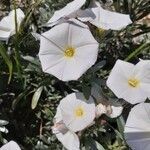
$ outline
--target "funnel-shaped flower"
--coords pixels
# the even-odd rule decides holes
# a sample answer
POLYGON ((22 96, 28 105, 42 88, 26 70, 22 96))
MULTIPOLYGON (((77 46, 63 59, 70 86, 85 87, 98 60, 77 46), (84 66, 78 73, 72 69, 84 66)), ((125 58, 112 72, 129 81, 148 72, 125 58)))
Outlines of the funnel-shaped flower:
POLYGON ((124 61, 118 60, 117 61, 110 74, 107 81, 107 85, 114 93, 118 98, 122 98, 128 102, 132 104, 135 104, 140 102, 144 102, 150 95, 150 77, 149 75, 150 71, 146 61, 141 61, 135 65, 124 61))
POLYGON ((150 148, 150 104, 148 103, 141 103, 132 108, 130 113, 129 114, 125 127, 124 133, 126 138, 127 142, 132 149, 135 150, 149 150, 150 148))
POLYGON ((59 141, 63 144, 66 149, 71 150, 79 150, 80 144, 78 136, 77 137, 76 133, 73 132, 67 128, 63 122, 62 117, 61 111, 59 105, 57 108, 56 116, 55 114, 54 121, 54 126, 52 128, 53 133, 55 134, 59 141))
POLYGON ((63 22, 65 18, 67 19, 69 18, 76 17, 76 12, 83 6, 86 1, 87 0, 75 0, 69 3, 63 8, 55 12, 51 19, 47 22, 47 26, 52 26, 60 22, 63 22))
POLYGON ((97 58, 98 50, 98 44, 97 42, 92 35, 88 27, 85 25, 74 19, 75 20, 67 22, 56 26, 50 30, 42 34, 41 39, 39 56, 42 66, 43 71, 47 73, 51 74, 55 76, 61 80, 66 81, 72 80, 76 80, 88 69, 94 64, 97 58))
POLYGON ((110 29, 115 30, 119 30, 123 28, 132 23, 132 22, 129 15, 118 13, 110 11, 103 9, 96 1, 96 3, 94 6, 94 8, 90 8, 85 10, 82 10, 78 12, 78 19, 84 22, 88 21, 92 24, 99 28, 106 30, 110 29), (95 6, 96 5, 98 7, 95 7, 95 6))
POLYGON ((81 93, 72 93, 61 100, 60 105, 61 115, 62 113, 62 119, 67 128, 71 129, 70 130, 75 132, 80 131, 92 124, 92 123, 95 118, 95 110, 96 110, 94 101, 93 100, 91 96, 89 100, 86 100, 83 94, 81 93))
MULTIPOLYGON (((16 29, 15 24, 15 10, 12 10, 9 14, 9 15, 3 18, 0 22, 0 40, 5 40, 7 41, 10 36, 14 34, 15 34, 15 27, 16 29)), ((21 9, 16 9, 17 19, 17 21, 18 29, 20 25, 25 16, 21 9)))

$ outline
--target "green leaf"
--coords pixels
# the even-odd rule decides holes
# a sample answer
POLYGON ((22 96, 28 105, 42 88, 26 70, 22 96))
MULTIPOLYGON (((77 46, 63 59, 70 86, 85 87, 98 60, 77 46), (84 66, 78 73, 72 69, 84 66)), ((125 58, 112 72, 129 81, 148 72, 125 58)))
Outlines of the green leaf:
POLYGON ((90 68, 89 73, 94 73, 98 71, 103 67, 105 67, 103 66, 107 63, 106 62, 105 60, 98 62, 94 67, 90 68))
POLYGON ((82 90, 85 98, 88 100, 91 94, 91 87, 85 84, 82 85, 82 90))
POLYGON ((38 66, 39 67, 40 66, 40 62, 38 61, 39 60, 31 56, 22 56, 23 59, 33 64, 38 66))
POLYGON ((143 43, 142 45, 135 50, 129 55, 128 56, 126 59, 123 60, 128 61, 131 59, 135 57, 143 51, 145 50, 145 47, 149 47, 150 45, 150 43, 143 43))
POLYGON ((99 143, 96 141, 95 140, 96 148, 99 150, 105 150, 103 146, 99 143))
POLYGON ((87 138, 85 142, 85 149, 88 150, 92 150, 90 149, 95 150, 105 150, 105 148, 99 143, 91 138, 87 138))
POLYGON ((124 130, 125 124, 124 118, 121 116, 117 118, 117 124, 120 132, 123 134, 124 130))
POLYGON ((4 126, 8 124, 9 122, 5 120, 0 120, 0 126, 4 126))
POLYGON ((8 129, 7 128, 3 126, 4 127, 0 127, 0 132, 7 133, 8 133, 8 129))
POLYGON ((118 130, 114 130, 117 136, 122 140, 124 140, 123 136, 118 130))
POLYGON ((38 88, 34 94, 32 98, 31 108, 34 109, 36 108, 37 104, 43 90, 43 86, 42 86, 38 88))
POLYGON ((8 84, 10 83, 12 76, 13 66, 12 62, 9 57, 9 55, 8 55, 6 50, 2 43, 0 43, 0 53, 8 67, 9 71, 9 75, 8 84))
POLYGON ((19 102, 20 102, 20 100, 24 99, 24 97, 32 93, 33 93, 33 91, 29 91, 30 89, 29 88, 27 89, 21 93, 19 95, 16 99, 15 98, 12 104, 12 109, 14 110, 19 102))

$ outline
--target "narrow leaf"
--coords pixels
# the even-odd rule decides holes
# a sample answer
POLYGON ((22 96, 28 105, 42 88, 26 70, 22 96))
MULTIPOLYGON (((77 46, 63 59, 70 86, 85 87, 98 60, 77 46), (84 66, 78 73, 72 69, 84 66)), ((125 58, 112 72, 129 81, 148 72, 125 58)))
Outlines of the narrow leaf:
POLYGON ((17 98, 15 99, 14 100, 12 104, 12 109, 14 110, 19 102, 23 99, 24 99, 24 97, 32 93, 34 91, 28 91, 31 89, 26 89, 26 90, 19 94, 17 98))
POLYGON ((8 124, 9 122, 5 120, 0 120, 0 126, 4 126, 8 124))
POLYGON ((89 70, 89 73, 94 73, 98 71, 103 67, 105 67, 103 66, 107 63, 106 62, 105 60, 98 62, 96 65, 89 70))
POLYGON ((0 43, 0 53, 8 67, 9 71, 9 75, 8 84, 10 83, 12 76, 13 66, 12 62, 9 57, 9 55, 8 55, 6 50, 2 43, 0 43))
POLYGON ((34 94, 32 98, 31 108, 34 109, 36 108, 37 104, 43 90, 43 86, 42 86, 38 88, 34 94))
POLYGON ((103 146, 99 143, 96 141, 95 142, 96 148, 99 150, 105 150, 103 146))
POLYGON ((117 118, 117 124, 120 132, 123 133, 124 131, 125 122, 123 117, 121 116, 117 118))
POLYGON ((143 44, 138 48, 130 54, 128 56, 125 60, 126 61, 128 61, 134 57, 135 57, 140 53, 145 50, 145 47, 149 45, 150 45, 150 43, 145 43, 143 44))
POLYGON ((105 150, 105 148, 99 143, 91 138, 87 138, 89 139, 86 139, 85 144, 86 149, 88 150, 92 149, 93 150, 105 150))
POLYGON ((83 84, 82 86, 82 90, 85 98, 88 100, 91 94, 91 87, 87 85, 83 84))

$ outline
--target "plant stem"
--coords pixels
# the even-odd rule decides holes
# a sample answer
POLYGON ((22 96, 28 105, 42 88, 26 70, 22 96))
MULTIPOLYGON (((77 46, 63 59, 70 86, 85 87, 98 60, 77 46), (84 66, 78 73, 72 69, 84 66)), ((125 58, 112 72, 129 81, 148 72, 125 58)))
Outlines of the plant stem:
POLYGON ((148 46, 150 43, 145 43, 143 44, 129 55, 128 57, 124 59, 124 61, 128 61, 132 58, 136 56, 138 56, 136 55, 140 53, 144 50, 146 49, 144 47, 148 46))
POLYGON ((21 74, 22 68, 20 64, 20 57, 18 45, 18 28, 17 17, 16 4, 15 0, 14 0, 14 4, 15 18, 15 31, 16 31, 14 43, 15 48, 14 51, 15 56, 14 57, 16 64, 19 78, 20 78, 23 83, 22 72, 21 74))

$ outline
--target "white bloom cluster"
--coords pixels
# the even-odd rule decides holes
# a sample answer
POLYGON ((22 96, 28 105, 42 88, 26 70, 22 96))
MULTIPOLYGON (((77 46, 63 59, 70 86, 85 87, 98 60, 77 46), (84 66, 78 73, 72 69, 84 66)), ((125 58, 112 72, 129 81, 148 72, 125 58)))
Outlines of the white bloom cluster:
POLYGON ((150 61, 148 60, 141 60, 135 65, 132 64, 121 60, 118 60, 115 65, 110 74, 107 81, 107 85, 114 93, 118 98, 122 98, 128 102, 132 104, 134 104, 141 103, 132 108, 130 113, 129 114, 125 127, 124 132, 127 142, 132 149, 137 150, 149 150, 150 148, 150 104, 148 103, 142 103, 148 98, 150 98, 150 61))
POLYGON ((106 114, 108 116, 112 118, 117 117, 121 114, 122 110, 122 107, 106 106, 102 104, 98 104, 96 107, 93 99, 91 96, 87 101, 85 98, 83 94, 81 93, 73 93, 68 95, 63 99, 61 100, 59 105, 58 105, 56 114, 54 118, 54 125, 52 128, 53 133, 57 136, 58 140, 69 150, 78 150, 80 149, 80 145, 79 138, 77 133, 94 124, 94 119, 101 116, 102 114, 106 114))
POLYGON ((81 22, 85 22, 89 21, 92 24, 99 28, 106 29, 111 29, 118 30, 126 26, 131 23, 129 15, 125 15, 105 10, 101 7, 99 3, 95 2, 91 3, 92 7, 86 10, 79 9, 85 4, 86 0, 74 0, 68 4, 60 10, 56 11, 52 17, 45 26, 52 26, 57 25, 48 31, 42 34, 40 40, 41 42, 39 55, 42 66, 43 71, 53 75, 59 79, 64 81, 77 80, 85 72, 96 62, 98 51, 98 47, 99 45, 92 35, 90 30, 87 25, 86 25, 81 22))
MULTIPOLYGON (((97 59, 99 47, 99 43, 94 38, 87 24, 91 24, 99 29, 106 30, 119 30, 132 23, 129 15, 109 11, 102 8, 99 3, 93 0, 90 5, 90 7, 84 10, 80 8, 85 4, 86 0, 74 0, 60 10, 56 11, 52 17, 45 26, 53 28, 45 32, 40 35, 40 42, 39 59, 40 59, 43 72, 50 74, 56 77, 60 80, 65 81, 77 80, 93 65, 94 65, 97 59)), ((58 105, 56 114, 54 118, 54 125, 52 128, 53 133, 57 136, 58 140, 69 150, 80 150, 80 143, 78 133, 81 131, 94 124, 94 120, 104 114, 112 118, 118 117, 122 113, 123 107, 117 107, 100 103, 97 106, 91 96, 87 101, 83 94, 78 92, 70 94, 61 100, 59 105, 58 105)), ((140 62, 135 65, 118 59, 107 80, 107 85, 114 93, 119 98, 121 98, 132 104, 135 104, 143 102, 148 98, 150 98, 150 61, 146 60, 140 60, 140 62)), ((141 145, 145 145, 145 150, 149 150, 150 144, 150 122, 149 118, 150 110, 149 104, 142 103, 134 107, 131 111, 125 127, 125 133, 127 136, 127 140, 131 146, 138 150, 142 150, 143 146, 140 148, 141 145), (144 142, 140 139, 146 139, 144 142)), ((19 29, 21 23, 25 16, 21 9, 17 9, 15 14, 15 10, 11 11, 9 15, 3 18, 0 22, 0 40, 7 41, 11 35, 15 34, 16 30, 15 29, 17 24, 19 29), (15 16, 17 17, 15 22, 15 16)), ((20 150, 19 146, 14 142, 12 141, 1 148, 3 150, 20 150)))
MULTIPOLYGON (((77 80, 95 63, 97 59, 98 51, 99 44, 94 38, 89 28, 86 24, 88 22, 100 29, 106 30, 110 29, 115 30, 119 30, 127 26, 131 21, 129 15, 126 15, 108 11, 103 9, 100 4, 94 1, 90 4, 90 8, 83 10, 79 9, 85 4, 86 0, 74 0, 68 4, 60 10, 56 11, 52 17, 45 26, 54 27, 41 35, 40 40, 40 47, 39 56, 41 63, 43 71, 53 75, 59 79, 63 81, 77 80)), ((88 98, 90 99, 86 101, 82 93, 73 93, 62 99, 57 109, 57 112, 54 118, 54 125, 52 128, 53 132, 57 137, 60 142, 69 150, 80 150, 80 144, 79 140, 78 133, 79 132, 90 126, 94 123, 94 119, 100 117, 103 113, 112 118, 118 117, 121 113, 123 108, 108 105, 98 104, 96 107, 92 97, 88 98)))

